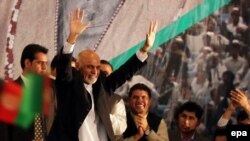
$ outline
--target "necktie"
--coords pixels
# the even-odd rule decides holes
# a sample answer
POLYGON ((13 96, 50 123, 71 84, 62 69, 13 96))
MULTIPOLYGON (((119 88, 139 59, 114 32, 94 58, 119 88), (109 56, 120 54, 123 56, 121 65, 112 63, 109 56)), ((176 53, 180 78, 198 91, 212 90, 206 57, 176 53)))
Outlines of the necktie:
POLYGON ((32 141, 43 141, 43 136, 42 127, 42 123, 41 114, 37 114, 35 117, 34 124, 34 140, 32 141))

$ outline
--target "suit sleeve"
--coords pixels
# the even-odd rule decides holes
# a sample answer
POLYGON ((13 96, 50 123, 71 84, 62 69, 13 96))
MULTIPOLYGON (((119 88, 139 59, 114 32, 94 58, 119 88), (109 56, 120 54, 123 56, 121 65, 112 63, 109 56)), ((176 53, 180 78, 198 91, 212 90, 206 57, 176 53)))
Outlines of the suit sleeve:
POLYGON ((70 82, 73 78, 73 74, 72 70, 73 72, 71 65, 72 53, 66 53, 68 54, 63 53, 63 50, 61 50, 58 57, 58 61, 56 67, 56 72, 57 74, 56 81, 65 82, 70 82))
POLYGON ((104 82, 105 88, 106 90, 111 91, 115 91, 116 87, 117 88, 126 82, 126 80, 127 80, 131 79, 134 74, 141 68, 146 64, 146 61, 142 62, 135 54, 124 64, 118 69, 112 73, 111 74, 111 75, 107 77, 105 83, 104 82))
POLYGON ((148 141, 169 141, 167 126, 164 120, 162 119, 157 132, 155 132, 152 130, 150 134, 146 137, 148 141))

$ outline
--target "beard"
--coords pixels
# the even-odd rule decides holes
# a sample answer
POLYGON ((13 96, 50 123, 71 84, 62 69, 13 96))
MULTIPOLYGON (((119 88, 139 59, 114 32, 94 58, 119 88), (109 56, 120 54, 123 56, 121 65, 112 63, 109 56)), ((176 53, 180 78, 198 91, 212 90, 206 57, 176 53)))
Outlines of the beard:
POLYGON ((94 78, 84 77, 84 82, 88 84, 94 84, 97 80, 97 78, 94 78))

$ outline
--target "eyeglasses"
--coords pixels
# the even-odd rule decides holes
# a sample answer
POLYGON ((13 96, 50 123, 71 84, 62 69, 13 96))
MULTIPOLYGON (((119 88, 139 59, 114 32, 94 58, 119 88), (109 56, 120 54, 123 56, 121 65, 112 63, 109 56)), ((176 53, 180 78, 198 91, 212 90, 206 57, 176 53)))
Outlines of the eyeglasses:
POLYGON ((36 61, 37 64, 42 65, 46 65, 47 67, 48 63, 47 61, 35 60, 33 61, 36 61))

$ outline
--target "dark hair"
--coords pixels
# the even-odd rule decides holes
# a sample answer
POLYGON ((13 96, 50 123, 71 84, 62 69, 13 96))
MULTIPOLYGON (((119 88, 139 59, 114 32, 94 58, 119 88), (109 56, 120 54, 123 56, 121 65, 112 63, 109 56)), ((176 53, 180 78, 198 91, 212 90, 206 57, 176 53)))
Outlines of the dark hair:
POLYGON ((177 118, 178 116, 178 115, 184 111, 193 112, 195 113, 195 115, 198 119, 199 120, 201 119, 203 112, 203 108, 202 110, 201 106, 194 102, 189 101, 185 103, 180 106, 178 110, 177 108, 177 118))
POLYGON ((113 72, 113 66, 106 60, 101 60, 100 62, 102 63, 100 64, 109 65, 111 68, 113 72))
POLYGON ((141 83, 138 83, 133 86, 131 88, 129 92, 129 97, 131 97, 133 92, 133 91, 137 90, 141 90, 146 91, 150 99, 151 97, 151 91, 146 85, 141 83))
POLYGON ((228 81, 229 82, 233 82, 235 78, 235 77, 234 73, 228 70, 227 70, 225 71, 224 71, 222 75, 225 76, 226 76, 226 77, 228 81))
POLYGON ((215 141, 216 137, 219 136, 227 136, 227 133, 226 128, 216 128, 215 132, 214 133, 213 141, 215 141))
POLYGON ((238 123, 244 120, 249 119, 249 117, 247 113, 243 110, 239 111, 239 112, 237 116, 237 121, 238 123))
POLYGON ((232 42, 230 48, 231 49, 240 49, 240 47, 241 47, 239 43, 236 43, 232 42))
POLYGON ((41 52, 42 53, 47 54, 48 50, 48 49, 40 45, 36 44, 30 44, 28 45, 24 48, 22 53, 20 63, 23 70, 25 66, 25 60, 28 59, 32 62, 35 58, 35 56, 36 54, 41 52))

